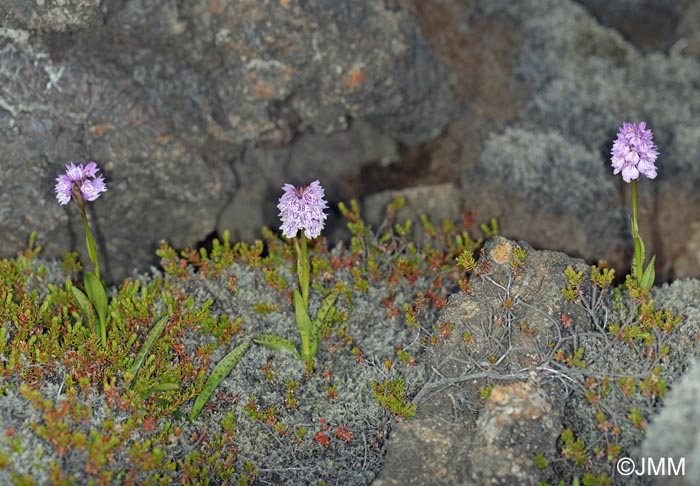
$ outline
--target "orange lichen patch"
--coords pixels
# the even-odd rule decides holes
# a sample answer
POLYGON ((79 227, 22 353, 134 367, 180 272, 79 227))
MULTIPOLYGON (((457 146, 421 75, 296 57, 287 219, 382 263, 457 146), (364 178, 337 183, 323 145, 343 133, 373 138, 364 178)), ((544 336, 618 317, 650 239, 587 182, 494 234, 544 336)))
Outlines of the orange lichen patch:
POLYGON ((289 6, 290 2, 290 0, 280 0, 280 4, 282 7, 287 8, 289 6))
POLYGON ((110 124, 97 124, 99 125, 94 125, 89 127, 88 130, 93 134, 99 137, 103 137, 105 132, 107 131, 115 128, 114 125, 110 124))
POLYGON ((240 56, 244 56, 250 58, 255 58, 257 55, 256 51, 255 51, 248 46, 242 43, 237 42, 233 40, 230 40, 226 43, 230 51, 236 52, 240 56))
POLYGON ((347 75, 345 79, 346 85, 350 91, 355 91, 358 87, 364 83, 365 79, 365 69, 361 67, 353 67, 347 75))
POLYGON ((230 138, 226 131, 218 124, 212 121, 207 127, 207 132, 211 135, 218 141, 230 141, 230 138))
POLYGON ((494 403, 499 404, 503 403, 505 401, 507 394, 501 387, 494 387, 491 391, 488 396, 488 400, 494 403))
POLYGON ((265 83, 259 82, 254 85, 252 89, 252 93, 256 98, 261 99, 267 99, 271 96, 273 92, 273 88, 265 83))
POLYGON ((491 252, 491 256, 494 261, 499 264, 504 264, 510 261, 512 249, 512 246, 510 242, 503 242, 495 247, 491 252))
POLYGON ((221 5, 220 1, 218 0, 209 0, 209 9, 211 13, 216 14, 220 14, 224 13, 225 9, 225 7, 221 5))
POLYGON ((171 137, 169 135, 163 134, 161 134, 157 136, 157 142, 162 145, 166 144, 170 141, 171 137))
POLYGON ((515 383, 510 385, 503 385, 494 387, 489 395, 489 401, 496 404, 502 405, 514 399, 528 399, 529 393, 534 392, 530 386, 525 383, 515 383))

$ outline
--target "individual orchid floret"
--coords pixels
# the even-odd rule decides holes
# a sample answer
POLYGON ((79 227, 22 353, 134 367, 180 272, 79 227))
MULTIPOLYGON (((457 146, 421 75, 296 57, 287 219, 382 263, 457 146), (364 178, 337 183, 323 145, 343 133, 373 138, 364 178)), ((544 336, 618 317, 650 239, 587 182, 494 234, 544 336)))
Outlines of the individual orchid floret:
POLYGON ((286 238, 295 238, 298 232, 303 230, 306 237, 312 239, 319 236, 324 226, 327 215, 323 212, 328 206, 324 198, 324 189, 317 180, 305 187, 296 187, 290 184, 283 185, 284 194, 280 197, 278 207, 282 222, 281 231, 286 238))
POLYGON ((654 179, 657 175, 657 170, 655 163, 658 153, 657 149, 652 140, 653 134, 651 130, 646 130, 646 123, 642 121, 637 125, 625 122, 620 128, 612 149, 612 165, 615 174, 622 173, 623 180, 628 183, 639 178, 640 174, 650 179, 654 179))
POLYGON ((67 165, 65 174, 59 175, 56 179, 55 192, 60 205, 67 205, 74 196, 74 187, 77 188, 82 199, 88 201, 93 201, 97 199, 101 193, 106 192, 107 188, 103 177, 98 175, 99 168, 95 162, 88 163, 84 168, 82 164, 77 165, 71 162, 67 165))

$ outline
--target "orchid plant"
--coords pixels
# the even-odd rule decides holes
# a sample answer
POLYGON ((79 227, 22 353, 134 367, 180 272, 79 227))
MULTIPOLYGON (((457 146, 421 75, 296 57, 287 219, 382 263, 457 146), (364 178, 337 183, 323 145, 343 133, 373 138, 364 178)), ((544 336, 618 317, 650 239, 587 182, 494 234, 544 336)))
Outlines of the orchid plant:
POLYGON ((295 344, 280 336, 269 334, 262 334, 255 337, 253 341, 274 350, 284 350, 294 353, 306 362, 308 372, 313 370, 313 361, 318 349, 320 331, 330 320, 334 311, 334 304, 338 296, 337 292, 330 293, 322 302, 313 321, 309 315, 309 301, 310 267, 308 255, 308 241, 319 236, 324 226, 327 216, 324 211, 328 207, 324 197, 324 189, 316 179, 309 186, 297 187, 287 183, 283 187, 284 192, 279 201, 278 207, 282 223, 281 230, 284 237, 292 239, 297 257, 297 271, 299 286, 294 289, 293 297, 296 323, 301 339, 301 349, 297 351, 295 344))
POLYGON ((106 327, 108 304, 106 293, 100 278, 99 264, 95 240, 88 224, 85 201, 93 202, 103 193, 108 190, 103 177, 98 174, 100 170, 95 162, 91 162, 86 165, 71 163, 66 166, 66 172, 56 178, 55 192, 60 205, 65 205, 74 200, 78 208, 82 220, 86 238, 86 243, 89 257, 93 265, 94 272, 84 272, 84 284, 87 295, 78 288, 71 286, 70 290, 77 302, 83 313, 88 318, 96 313, 95 331, 103 346, 107 346, 106 327))
POLYGON ((646 123, 642 121, 637 125, 625 122, 620 128, 612 148, 611 159, 614 174, 622 173, 623 180, 627 183, 631 183, 632 211, 630 223, 635 249, 631 270, 632 277, 638 286, 643 289, 649 289, 653 286, 655 278, 655 272, 654 268, 655 256, 652 256, 645 268, 646 259, 644 243, 639 232, 638 215, 637 181, 641 175, 653 180, 657 175, 657 169, 655 162, 659 152, 652 140, 653 134, 651 130, 646 130, 646 123))

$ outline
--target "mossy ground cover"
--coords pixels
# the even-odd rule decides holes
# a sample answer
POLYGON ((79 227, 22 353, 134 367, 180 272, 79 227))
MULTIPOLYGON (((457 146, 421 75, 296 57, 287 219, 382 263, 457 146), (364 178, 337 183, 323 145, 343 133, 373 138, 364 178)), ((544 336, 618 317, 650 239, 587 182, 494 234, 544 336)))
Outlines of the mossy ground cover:
MULTIPOLYGON (((95 316, 82 314, 69 288, 79 283, 82 267, 73 254, 61 263, 42 261, 33 242, 20 257, 0 261, 0 483, 19 485, 44 484, 369 484, 382 466, 386 437, 395 421, 410 420, 426 380, 425 354, 456 334, 468 349, 478 337, 439 317, 450 294, 472 292, 469 279, 490 279, 485 258, 479 264, 468 256, 482 245, 479 236, 491 236, 498 230, 494 223, 475 231, 473 218, 436 225, 424 218, 419 226, 422 244, 416 245, 412 223, 394 221, 398 203, 389 206, 385 223, 373 232, 362 220, 356 203, 341 209, 352 235, 348 243, 331 249, 320 239, 310 248, 312 287, 310 307, 313 313, 328 293, 339 292, 336 310, 323 335, 312 374, 298 357, 251 344, 229 375, 220 383, 195 420, 187 420, 208 376, 227 353, 261 333, 274 333, 297 343, 292 296, 296 269, 294 248, 267 229, 261 242, 233 244, 226 235, 209 249, 176 251, 163 242, 158 252, 163 270, 125 280, 109 290, 108 347, 103 347, 94 332, 95 316), (135 375, 133 363, 155 325, 165 317, 167 322, 135 375)), ((681 373, 690 354, 697 353, 697 338, 675 315, 654 307, 647 294, 629 285, 626 291, 613 288, 609 272, 597 267, 588 276, 567 270, 567 286, 559 290, 572 308, 562 314, 550 334, 538 334, 517 318, 527 305, 494 280, 491 294, 498 297, 500 323, 490 338, 496 347, 485 355, 488 363, 481 400, 486 400, 502 371, 503 336, 519 334, 534 341, 545 380, 563 384, 569 406, 556 457, 538 453, 532 459, 551 483, 610 484, 615 459, 638 443, 672 380, 681 373), (579 322, 567 322, 567 315, 588 315, 579 322)), ((514 277, 527 262, 528 253, 516 248, 509 263, 514 277)))
POLYGON ((69 289, 80 282, 82 268, 74 255, 67 255, 62 264, 40 260, 34 241, 19 258, 0 261, 0 357, 0 408, 0 482, 10 484, 368 484, 379 469, 391 421, 409 418, 416 410, 410 401, 424 379, 422 366, 415 366, 426 346, 439 341, 439 331, 431 327, 450 293, 458 289, 463 274, 454 264, 455 256, 480 244, 468 234, 474 221, 467 217, 461 226, 446 222, 439 228, 424 219, 424 245, 419 249, 411 239, 411 223, 396 224, 394 218, 400 202, 388 209, 386 222, 375 233, 362 222, 357 204, 342 208, 352 235, 349 245, 328 249, 322 239, 311 248, 312 289, 310 307, 315 310, 324 296, 333 291, 340 293, 333 319, 324 331, 314 372, 309 375, 302 360, 252 344, 226 379, 222 381, 195 420, 186 418, 213 367, 232 349, 259 333, 274 333, 297 342, 291 298, 296 269, 293 247, 266 229, 263 242, 231 244, 226 235, 208 250, 188 249, 179 253, 164 242, 158 251, 163 270, 123 281, 109 290, 108 347, 103 347, 94 332, 96 316, 82 314, 69 289), (131 368, 150 331, 162 317, 168 320, 136 375, 131 368))

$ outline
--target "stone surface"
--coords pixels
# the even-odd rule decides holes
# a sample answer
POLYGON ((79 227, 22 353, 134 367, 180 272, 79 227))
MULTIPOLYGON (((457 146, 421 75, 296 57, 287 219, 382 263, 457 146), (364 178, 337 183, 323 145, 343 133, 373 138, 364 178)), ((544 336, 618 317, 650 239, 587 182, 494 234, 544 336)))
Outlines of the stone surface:
POLYGON ((685 466, 684 475, 670 475, 656 477, 654 481, 655 485, 670 485, 675 486, 700 484, 700 465, 697 460, 700 455, 700 384, 700 361, 696 360, 691 368, 674 386, 668 397, 664 402, 664 407, 650 425, 641 449, 641 457, 650 457, 658 460, 662 458, 672 458, 677 467, 684 459, 685 466))
POLYGON ((471 477, 475 484, 529 484, 541 474, 533 461, 535 454, 552 450, 561 430, 561 414, 558 406, 552 404, 548 393, 539 390, 536 383, 517 382, 512 384, 496 386, 492 389, 483 411, 477 421, 477 435, 480 439, 470 452, 472 473, 471 477))
POLYGON ((5 0, 0 5, 0 24, 4 27, 61 32, 79 30, 97 26, 102 23, 102 13, 101 6, 106 0, 5 0))
POLYGON ((527 234, 535 247, 552 247, 573 254, 584 254, 588 259, 595 258, 595 252, 619 261, 621 249, 627 246, 629 237, 626 213, 621 204, 619 190, 615 180, 602 168, 599 154, 553 130, 543 133, 518 129, 509 129, 500 135, 493 135, 486 143, 475 171, 470 174, 465 184, 474 185, 472 180, 481 181, 480 187, 475 188, 484 200, 489 201, 484 205, 499 216, 500 226, 508 234, 527 234), (499 197, 488 197, 488 193, 501 195, 499 197), (557 239, 555 247, 553 239, 557 239))
MULTIPOLYGON (((274 1, 240 2, 193 0, 175 3, 132 0, 106 2, 101 11, 99 2, 32 2, 14 1, 4 6, 0 36, 0 138, 3 194, 0 200, 0 247, 4 256, 18 252, 30 231, 38 229, 48 257, 83 245, 74 210, 62 211, 51 199, 52 180, 66 161, 95 159, 104 169, 110 190, 94 207, 95 230, 108 275, 117 278, 151 260, 158 241, 165 238, 181 248, 233 223, 242 226, 241 235, 249 236, 263 223, 276 219, 275 209, 260 215, 260 197, 272 200, 282 182, 303 183, 318 177, 312 165, 275 161, 269 169, 250 149, 288 146, 301 133, 322 135, 344 129, 359 119, 401 143, 418 144, 435 138, 450 118, 453 105, 447 69, 430 56, 409 13, 377 1, 355 3, 274 1), (264 172, 271 177, 251 184, 249 175, 264 172)), ((327 182, 332 187, 363 161, 347 157, 345 168, 324 162, 335 178, 327 182)), ((322 139, 336 153, 363 136, 354 131, 351 141, 322 139)))
MULTIPOLYGON (((362 179, 361 174, 364 167, 377 162, 389 166, 399 162, 397 143, 394 139, 379 132, 367 123, 353 122, 347 129, 328 135, 305 133, 298 136, 293 143, 281 147, 267 146, 250 148, 244 152, 239 163, 235 164, 236 186, 231 199, 221 213, 219 227, 231 229, 233 237, 249 240, 258 237, 259 229, 251 225, 251 221, 266 222, 270 220, 269 216, 279 214, 276 206, 281 195, 281 188, 292 176, 298 184, 306 184, 316 179, 321 181, 326 191, 326 198, 333 203, 348 200, 361 194, 362 188, 352 182, 362 179)), ((279 228, 279 221, 271 220, 271 227, 279 228)))
MULTIPOLYGON (((587 312, 563 298, 561 290, 567 283, 562 271, 569 265, 582 272, 590 269, 583 261, 558 252, 534 250, 529 244, 498 237, 488 242, 478 264, 470 292, 454 294, 445 308, 428 305, 421 310, 421 332, 407 327, 403 315, 387 313, 387 298, 399 308, 414 302, 420 292, 433 286, 435 275, 421 264, 415 280, 401 279, 394 283, 372 280, 367 291, 356 290, 338 302, 339 310, 348 314, 341 333, 332 333, 320 343, 317 372, 305 377, 303 364, 291 354, 278 353, 253 345, 235 369, 221 382, 202 415, 194 423, 160 416, 157 428, 137 427, 128 440, 137 444, 151 439, 167 424, 178 424, 184 433, 173 437, 166 452, 174 462, 202 446, 201 433, 213 438, 223 433, 222 417, 233 412, 240 464, 249 459, 261 471, 260 482, 305 484, 323 479, 330 484, 367 485, 482 485, 537 484, 580 476, 581 470, 562 458, 561 433, 594 408, 585 400, 573 401, 572 396, 595 390, 599 384, 581 378, 615 371, 626 349, 615 336, 607 339, 620 345, 611 352, 597 348, 592 362, 578 371, 556 362, 539 366, 537 360, 556 336, 570 339, 576 330, 588 357, 586 335, 593 334, 587 312), (407 395, 419 405, 416 417, 398 422, 374 397, 370 381, 391 380, 404 377, 407 395), (263 406, 275 406, 284 426, 309 428, 305 442, 250 417, 245 404, 252 393, 263 406), (397 344, 416 355, 415 366, 405 366, 396 359, 397 344), (296 393, 298 407, 288 406, 287 379, 303 383, 296 393), (547 477, 532 460, 539 453, 555 465, 547 477), (327 431, 333 443, 330 449, 309 439, 315 432, 327 431), (329 431, 339 424, 355 434, 350 442, 329 431), (438 336, 436 344, 424 346, 423 336, 438 336), (337 397, 328 397, 329 384, 337 385, 337 397), (364 360, 358 360, 352 346, 364 352, 364 360), (528 254, 519 264, 517 256, 521 249, 528 254)), ((691 459, 697 455, 698 392, 700 325, 700 279, 686 279, 652 289, 652 296, 658 307, 668 307, 684 319, 669 336, 668 354, 660 361, 673 391, 664 401, 640 395, 638 402, 662 411, 652 422, 641 455, 687 457, 685 482, 664 476, 662 484, 692 484, 700 474, 691 459), (695 367, 687 371, 692 355, 696 357, 695 367)), ((151 311, 155 315, 182 295, 196 307, 205 306, 216 316, 240 317, 244 329, 214 351, 207 371, 245 337, 268 331, 296 340, 292 309, 286 288, 271 288, 267 271, 239 262, 208 275, 189 266, 180 277, 151 274, 137 277, 145 285, 152 279, 164 279, 173 296, 156 298, 151 311), (276 310, 262 315, 259 304, 274 306, 276 310)), ((8 467, 0 469, 0 482, 12 482, 13 474, 30 474, 39 485, 48 482, 53 461, 78 484, 86 482, 86 449, 77 448, 63 455, 38 435, 35 425, 47 422, 46 412, 30 404, 20 391, 18 374, 9 374, 0 405, 0 436, 14 437, 12 441, 0 441, 0 452, 13 459, 8 467)), ((105 401, 105 393, 76 394, 90 416, 74 422, 71 431, 107 433, 101 422, 108 417, 119 423, 130 419, 128 412, 105 401)), ((21 269, 41 273, 33 284, 43 302, 49 284, 59 286, 77 275, 65 273, 59 261, 41 261, 21 269)), ((64 365, 47 362, 40 367, 53 370, 35 385, 50 404, 66 394, 64 365)), ((194 324, 172 341, 187 350, 184 356, 199 356, 197 349, 218 339, 194 324)), ((326 288, 341 283, 349 288, 357 280, 353 265, 322 277, 326 288)), ((134 457, 118 447, 104 466, 117 475, 134 457)), ((583 435, 586 445, 603 443, 604 433, 595 421, 588 426, 594 438, 583 435)), ((277 270, 287 286, 296 285, 288 261, 282 260, 277 270)), ((630 452, 624 438, 633 428, 625 418, 619 440, 625 455, 630 452)), ((612 484, 649 484, 649 477, 623 480, 617 475, 612 484)), ((343 258, 350 254, 336 246, 326 258, 343 258)), ((319 308, 320 293, 311 293, 311 310, 319 308)), ((618 304, 599 313, 614 320, 618 304)), ((135 480, 144 482, 155 472, 150 468, 135 480)), ((149 320, 147 313, 140 332, 145 338, 149 320)), ((8 318, 9 340, 17 323, 8 318)), ((583 288, 589 296, 591 289, 584 278, 583 288)), ((644 434, 637 430, 635 447, 644 434)), ((18 369, 37 366, 21 362, 18 369)), ((627 371, 634 376, 639 371, 632 366, 627 371)), ((380 254, 390 262, 393 255, 380 254)))
POLYGON ((607 2, 603 0, 576 0, 582 5, 605 26, 614 28, 635 45, 644 50, 665 50, 672 46, 677 39, 677 32, 684 15, 684 6, 694 3, 690 0, 685 0, 670 2, 663 0, 618 0, 614 2, 607 2))
POLYGON ((663 0, 619 0, 615 2, 607 2, 603 0, 576 0, 582 5, 604 26, 613 28, 642 51, 664 51, 673 54, 681 54, 700 58, 700 4, 693 0, 681 0, 670 2, 663 0))
MULTIPOLYGON (((622 372, 634 375, 645 368, 642 362, 625 365, 625 360, 633 355, 623 346, 608 352, 600 352, 601 341, 588 342, 589 337, 601 331, 583 308, 564 299, 561 289, 568 285, 563 271, 568 265, 588 276, 591 269, 582 261, 557 252, 533 250, 529 245, 499 237, 488 242, 475 272, 485 277, 471 277, 471 292, 453 295, 433 328, 439 330, 439 343, 429 349, 425 365, 429 379, 413 400, 419 406, 415 418, 395 425, 390 436, 385 464, 374 486, 409 484, 463 485, 534 484, 562 479, 563 470, 546 473, 535 465, 533 459, 538 453, 553 463, 562 456, 561 432, 570 429, 587 444, 600 442, 602 433, 594 417, 595 411, 576 383, 584 384, 582 376, 547 360, 541 352, 558 338, 570 339, 575 332, 586 357, 592 358, 581 369, 583 376, 614 372, 624 365, 622 372), (511 263, 517 248, 525 249, 528 257, 516 270, 511 263), (441 330, 451 323, 450 333, 441 330), (559 373, 570 374, 565 380, 559 373)), ((687 279, 655 289, 652 296, 658 308, 668 308, 682 317, 682 321, 665 344, 670 352, 662 364, 664 379, 673 387, 687 387, 686 380, 674 381, 684 373, 692 356, 697 356, 700 336, 700 280, 687 279)), ((654 437, 663 436, 664 442, 653 442, 657 457, 666 457, 664 450, 688 458, 697 456, 692 432, 687 440, 672 447, 668 443, 678 433, 665 434, 663 425, 673 421, 680 427, 697 421, 686 395, 685 406, 677 400, 668 402, 670 418, 663 419, 667 405, 665 399, 654 437)), ((623 431, 615 441, 622 447, 622 455, 638 459, 642 432, 628 430, 623 419, 623 431)), ((622 396, 602 404, 607 413, 626 413, 632 405, 622 396)), ((650 477, 625 479, 625 484, 650 484, 650 477)), ((585 277, 581 295, 591 295, 592 289, 585 277)), ((602 327, 611 322, 613 311, 605 310, 602 327)), ((697 392, 694 381, 689 395, 697 392)), ((613 485, 621 478, 613 476, 613 485)))
POLYGON ((455 221, 459 219, 460 213, 460 194, 456 185, 449 183, 441 184, 425 185, 398 190, 389 190, 374 194, 365 199, 363 217, 376 231, 385 220, 387 206, 399 197, 404 199, 404 207, 397 212, 396 217, 399 223, 409 219, 414 220, 413 235, 417 242, 423 242, 424 233, 423 228, 419 221, 420 215, 425 215, 438 228, 441 221, 446 220, 455 221))
MULTIPOLYGON (((696 143, 685 135, 695 132, 700 108, 695 93, 700 72, 697 60, 677 50, 671 55, 657 51, 641 52, 612 27, 606 27, 581 5, 571 2, 530 0, 521 2, 491 1, 458 2, 428 1, 411 3, 428 43, 457 76, 456 95, 466 109, 455 116, 454 121, 423 157, 433 176, 431 183, 452 180, 456 172, 461 175, 462 204, 484 218, 499 217, 504 235, 526 240, 540 248, 558 249, 594 261, 604 257, 620 271, 628 269, 631 246, 626 225, 619 226, 621 216, 625 219, 629 204, 629 188, 610 170, 609 151, 618 126, 625 120, 646 120, 653 129, 661 152, 659 180, 642 182, 640 191, 642 230, 647 246, 657 254, 657 275, 662 279, 698 274, 700 268, 692 242, 693 224, 700 218, 695 205, 685 203, 695 197, 689 187, 700 179, 693 161, 697 159, 696 143), (579 166, 573 161, 585 161, 583 174, 574 173, 579 166), (671 230, 667 220, 687 222, 671 230), (490 167, 494 157, 501 162, 499 167, 490 167), (590 195, 590 186, 595 184, 597 195, 590 195), (522 157, 526 148, 533 152, 529 157, 522 157), (551 204, 540 205, 544 196, 551 204), (596 199, 602 193, 613 197, 596 199), (590 184, 580 184, 584 176, 590 184)), ((615 2, 609 7, 633 10, 638 2, 615 2)))
POLYGON ((452 323, 455 328, 428 353, 426 368, 431 377, 413 401, 419 405, 416 417, 395 427, 390 438, 385 466, 374 486, 394 484, 534 484, 544 479, 532 461, 535 453, 557 456, 556 443, 560 430, 564 403, 557 398, 556 386, 540 384, 536 373, 527 370, 536 364, 534 343, 548 335, 564 310, 576 322, 585 322, 585 315, 566 305, 560 289, 566 286, 563 272, 568 264, 580 271, 589 270, 584 262, 556 252, 532 250, 528 245, 498 237, 487 243, 480 265, 491 280, 472 279, 472 292, 454 294, 438 321, 438 325, 452 323), (513 276, 511 263, 514 249, 519 247, 528 250, 527 263, 513 276), (492 389, 485 404, 480 396, 490 376, 507 376, 492 389), (512 308, 518 319, 502 310, 507 297, 533 306, 512 308), (498 372, 488 364, 491 356, 498 360, 498 372), (519 327, 519 322, 527 322, 529 329, 525 333, 519 327), (469 342, 465 343, 465 332, 470 334, 469 342))
MULTIPOLYGON (((676 314, 683 317, 683 322, 678 331, 678 339, 673 341, 670 346, 673 354, 689 357, 692 351, 700 340, 700 279, 679 279, 670 284, 665 284, 654 289, 652 295, 657 306, 670 309, 676 314)), ((675 372, 679 375, 687 371, 687 363, 678 363, 675 372)))

